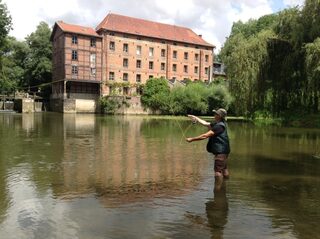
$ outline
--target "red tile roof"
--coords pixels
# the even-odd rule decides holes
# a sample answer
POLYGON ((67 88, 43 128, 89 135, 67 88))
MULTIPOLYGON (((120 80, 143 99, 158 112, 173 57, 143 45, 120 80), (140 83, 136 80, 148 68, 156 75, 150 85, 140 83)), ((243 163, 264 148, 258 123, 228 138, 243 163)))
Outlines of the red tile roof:
POLYGON ((178 42, 188 43, 211 47, 215 46, 205 41, 198 35, 190 29, 188 28, 172 25, 155 22, 150 21, 116 14, 108 14, 100 24, 96 28, 97 31, 104 29, 111 31, 131 34, 161 39, 170 40, 178 42))
POLYGON ((97 37, 101 37, 102 36, 98 35, 94 29, 90 27, 86 27, 77 25, 68 24, 62 21, 57 21, 56 24, 60 27, 62 31, 71 33, 75 33, 83 35, 93 36, 97 37))

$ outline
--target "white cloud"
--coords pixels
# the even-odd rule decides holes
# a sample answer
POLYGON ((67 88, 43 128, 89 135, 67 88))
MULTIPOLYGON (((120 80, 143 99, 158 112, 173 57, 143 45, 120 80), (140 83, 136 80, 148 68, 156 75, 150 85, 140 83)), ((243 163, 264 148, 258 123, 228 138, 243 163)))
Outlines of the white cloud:
MULTIPOLYGON (((40 21, 45 21, 52 26, 56 20, 62 20, 69 23, 78 24, 86 26, 96 27, 110 11, 116 13, 144 19, 182 26, 190 28, 198 34, 202 34, 204 39, 220 48, 226 38, 230 33, 231 27, 234 22, 239 20, 246 21, 251 18, 257 18, 265 14, 272 13, 271 4, 271 0, 226 0, 222 2, 219 0, 156 0, 152 1, 148 0, 93 0, 89 1, 85 0, 57 0, 53 1, 49 0, 4 0, 13 19, 13 24, 14 30, 10 33, 19 39, 22 39, 35 30, 40 21)), ((290 0, 284 0, 286 3, 290 0)))
POLYGON ((296 6, 302 6, 304 4, 304 0, 283 0, 284 5, 287 6, 291 7, 296 6))

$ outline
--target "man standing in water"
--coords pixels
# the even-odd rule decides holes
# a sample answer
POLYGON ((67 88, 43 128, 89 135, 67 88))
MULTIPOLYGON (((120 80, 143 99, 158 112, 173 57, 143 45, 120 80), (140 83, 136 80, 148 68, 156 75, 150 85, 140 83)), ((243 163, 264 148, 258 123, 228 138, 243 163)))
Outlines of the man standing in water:
POLYGON ((196 137, 185 138, 187 142, 190 142, 202 140, 209 138, 207 145, 207 151, 214 154, 215 163, 214 165, 215 175, 216 179, 220 179, 229 177, 229 173, 227 167, 227 162, 228 156, 230 152, 229 137, 228 137, 226 121, 227 111, 221 108, 213 111, 214 115, 215 122, 211 123, 201 119, 199 117, 192 115, 187 115, 194 123, 198 122, 204 126, 207 126, 209 129, 209 131, 196 137))

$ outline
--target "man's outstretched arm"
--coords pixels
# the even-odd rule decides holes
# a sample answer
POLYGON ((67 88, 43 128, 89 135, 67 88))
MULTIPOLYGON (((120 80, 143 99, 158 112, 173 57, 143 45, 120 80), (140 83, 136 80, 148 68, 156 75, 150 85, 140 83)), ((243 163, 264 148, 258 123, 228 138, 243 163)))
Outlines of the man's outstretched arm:
POLYGON ((196 137, 192 137, 186 138, 186 141, 189 142, 197 141, 206 139, 213 136, 214 134, 215 133, 211 130, 209 130, 209 131, 196 137))
POLYGON ((199 122, 201 125, 209 127, 210 126, 210 122, 204 121, 206 120, 201 119, 198 117, 194 115, 186 115, 194 122, 199 122))

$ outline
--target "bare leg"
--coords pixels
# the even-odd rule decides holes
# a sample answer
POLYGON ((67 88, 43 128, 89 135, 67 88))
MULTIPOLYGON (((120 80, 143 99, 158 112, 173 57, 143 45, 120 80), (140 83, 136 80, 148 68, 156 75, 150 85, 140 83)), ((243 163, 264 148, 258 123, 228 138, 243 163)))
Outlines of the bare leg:
POLYGON ((223 177, 225 178, 229 178, 229 172, 227 168, 223 170, 223 177))

